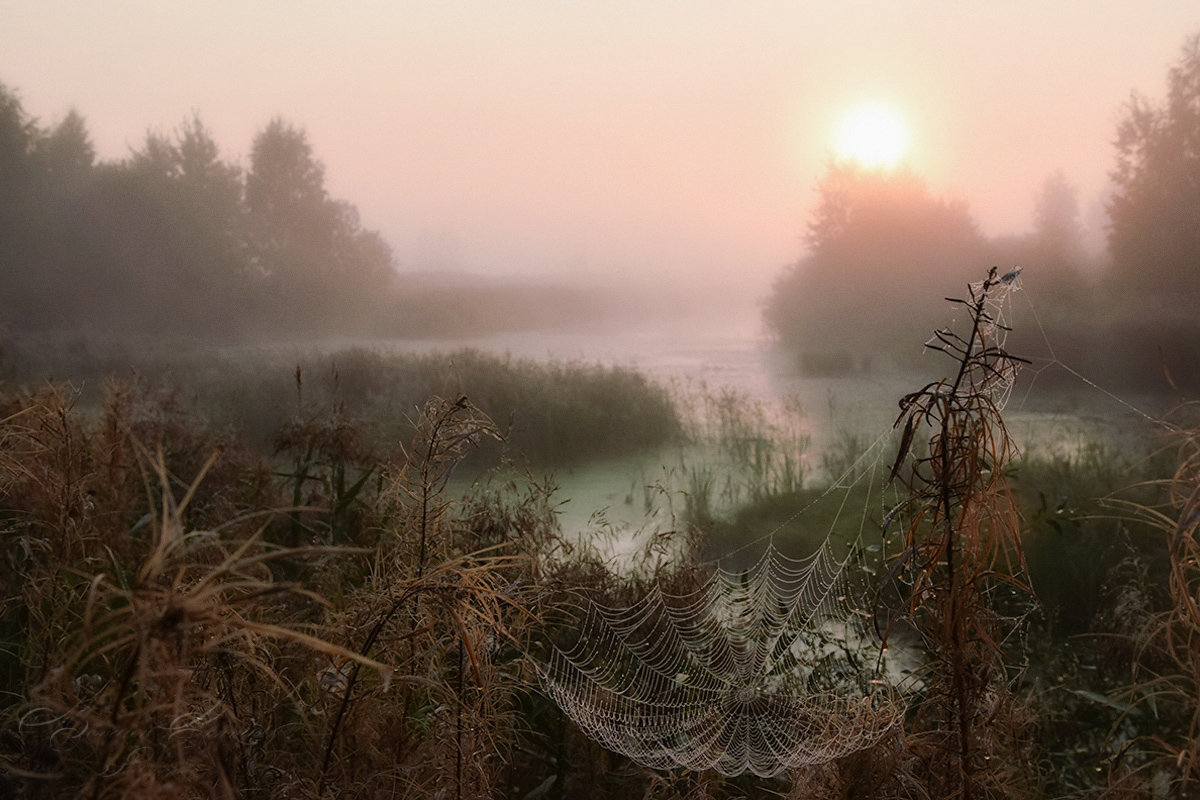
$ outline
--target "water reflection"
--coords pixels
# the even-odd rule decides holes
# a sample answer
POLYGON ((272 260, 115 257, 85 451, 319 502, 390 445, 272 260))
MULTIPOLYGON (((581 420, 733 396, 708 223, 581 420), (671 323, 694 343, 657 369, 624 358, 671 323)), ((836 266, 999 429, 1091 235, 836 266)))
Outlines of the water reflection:
MULTIPOLYGON (((692 443, 580 464, 555 472, 561 500, 560 519, 565 533, 610 537, 614 554, 633 550, 638 538, 678 527, 685 505, 703 493, 713 513, 723 513, 753 498, 755 481, 802 481, 809 487, 835 480, 842 466, 864 455, 875 468, 895 455, 889 449, 900 397, 944 376, 947 365, 934 353, 918 361, 913 371, 882 370, 832 377, 803 376, 795 363, 750 330, 726 331, 685 337, 642 330, 603 335, 558 333, 513 334, 454 342, 454 347, 465 346, 512 357, 634 367, 669 387, 692 430, 692 443), (751 453, 758 435, 773 437, 773 442, 751 453), (744 453, 730 452, 738 435, 746 436, 744 453), (748 426, 740 433, 729 428, 737 425, 748 426), (741 419, 724 418, 740 412, 741 419)), ((1084 384, 1073 394, 1039 392, 1033 375, 1020 376, 1002 416, 1018 451, 1040 458, 1076 459, 1098 447, 1120 449, 1146 437, 1146 420, 1084 384)), ((418 349, 439 349, 438 343, 424 343, 418 349)))

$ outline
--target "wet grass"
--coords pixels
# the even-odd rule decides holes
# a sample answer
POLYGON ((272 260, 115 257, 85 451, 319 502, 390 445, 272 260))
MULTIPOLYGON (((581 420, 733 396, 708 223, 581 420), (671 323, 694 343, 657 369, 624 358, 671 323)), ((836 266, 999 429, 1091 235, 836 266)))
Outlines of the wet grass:
POLYGON ((305 350, 289 347, 217 351, 206 348, 155 346, 140 351, 127 344, 78 339, 69 341, 7 341, 0 350, 0 377, 11 386, 30 386, 48 380, 77 392, 76 405, 83 411, 95 410, 101 404, 105 382, 114 377, 200 416, 213 425, 230 429, 253 448, 273 448, 283 420, 337 417, 378 450, 394 449, 406 442, 424 403, 432 396, 465 397, 492 418, 504 433, 505 449, 491 448, 492 461, 502 456, 539 465, 559 466, 604 457, 623 455, 682 440, 685 427, 669 391, 634 369, 581 362, 542 362, 469 350, 423 353, 364 346, 305 350))
MULTIPOLYGON (((635 599, 651 576, 694 581, 697 560, 771 540, 789 556, 809 553, 829 536, 873 550, 865 562, 876 569, 897 550, 879 534, 898 498, 885 488, 889 459, 847 431, 824 454, 810 452, 802 408, 779 417, 733 392, 706 398, 702 414, 684 420, 667 393, 631 371, 574 364, 541 365, 472 353, 420 357, 349 349, 325 355, 284 354, 254 362, 215 356, 144 366, 135 379, 106 382, 100 369, 71 383, 0 392, 0 768, 0 794, 17 797, 239 797, 430 796, 437 786, 464 797, 641 795, 671 782, 625 763, 592 744, 534 689, 530 659, 543 653, 560 598, 581 588, 619 602, 635 599), (555 486, 511 467, 450 496, 448 478, 522 452, 550 464, 629 451, 673 438, 698 444, 712 459, 684 465, 677 528, 650 542, 637 575, 616 576, 590 543, 560 536, 555 486)), ((1039 606, 1022 608, 1003 652, 1024 669, 1014 686, 1036 718, 1037 761, 1047 797, 1169 784, 1189 792, 1195 764, 1195 567, 1195 440, 1184 423, 1172 449, 1116 450, 1102 442, 1015 458, 1004 468, 1022 530, 1024 560, 1039 606)), ((704 791, 718 797, 743 784, 715 780, 704 791)))
MULTIPOLYGON (((442 493, 446 477, 495 426, 464 400, 426 402, 403 459, 371 463, 350 449, 339 454, 350 471, 379 475, 347 497, 310 494, 294 507, 290 482, 259 457, 198 419, 121 385, 111 385, 99 417, 85 418, 73 411, 70 392, 52 388, 0 396, 0 533, 6 565, 0 587, 0 793, 7 797, 215 797, 428 796, 434 787, 455 787, 458 797, 488 797, 523 779, 501 757, 520 737, 512 711, 526 679, 525 638, 547 594, 533 576, 551 576, 540 555, 554 551, 555 521, 539 486, 457 502, 442 493)), ((332 481, 331 466, 310 464, 309 478, 332 481)))

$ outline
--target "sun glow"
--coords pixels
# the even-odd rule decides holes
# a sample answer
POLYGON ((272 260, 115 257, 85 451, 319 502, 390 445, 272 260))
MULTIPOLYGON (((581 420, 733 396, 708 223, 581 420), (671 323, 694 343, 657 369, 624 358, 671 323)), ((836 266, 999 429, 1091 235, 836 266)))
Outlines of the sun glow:
POLYGON ((908 132, 903 120, 893 109, 885 105, 872 103, 859 106, 847 113, 838 128, 834 147, 838 158, 854 160, 867 167, 889 169, 895 167, 906 153, 909 142, 908 132))

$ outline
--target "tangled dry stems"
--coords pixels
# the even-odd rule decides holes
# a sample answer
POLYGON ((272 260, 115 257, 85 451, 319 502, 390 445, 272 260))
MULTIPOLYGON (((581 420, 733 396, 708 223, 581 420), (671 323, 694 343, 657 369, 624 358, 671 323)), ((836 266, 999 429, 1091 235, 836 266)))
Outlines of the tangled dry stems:
MULTIPOLYGON (((389 460, 371 453, 346 415, 315 409, 279 429, 279 462, 268 464, 188 415, 176 398, 114 383, 94 419, 73 408, 73 393, 56 387, 0 397, 0 529, 7 563, 0 580, 0 795, 19 797, 389 797, 534 795, 600 797, 617 791, 655 797, 737 797, 748 787, 714 774, 665 775, 636 770, 587 741, 529 688, 529 664, 558 620, 557 603, 582 591, 616 602, 640 596, 650 578, 683 589, 696 585, 699 540, 654 542, 641 557, 641 577, 618 579, 584 546, 557 537, 551 483, 479 488, 451 503, 445 483, 466 453, 499 431, 464 398, 432 401, 413 419, 413 442, 389 460)), ((903 440, 895 474, 911 498, 893 517, 905 522, 892 572, 903 618, 933 658, 910 686, 919 700, 903 731, 852 757, 804 770, 757 789, 797 797, 1004 797, 1036 794, 1040 777, 1031 769, 1034 718, 1016 686, 1019 671, 1004 655, 1014 620, 1001 595, 1024 591, 1021 525, 1003 470, 1012 450, 995 402, 987 395, 940 381, 905 399, 903 440)), ((1200 429, 1187 406, 1175 427, 1176 469, 1159 504, 1125 503, 1123 514, 1158 528, 1164 544, 1165 607, 1128 613, 1133 668, 1128 713, 1152 707, 1155 728, 1122 743, 1107 767, 1109 797, 1194 797, 1200 780, 1200 429)), ((981 372, 996 371, 997 350, 968 347, 964 363, 981 353, 981 372)))
MULTIPOLYGON (((473 521, 486 529, 487 543, 453 514, 443 491, 449 471, 475 442, 495 429, 464 400, 431 403, 418 423, 411 459, 388 466, 375 496, 360 495, 354 546, 333 546, 320 534, 315 544, 276 545, 294 535, 284 484, 271 480, 269 468, 180 416, 175 408, 114 385, 98 421, 86 426, 61 388, 4 398, 0 419, 0 485, 5 550, 12 568, 3 583, 4 673, 2 762, 4 790, 13 796, 160 797, 314 797, 366 792, 376 796, 427 796, 434 786, 453 786, 458 797, 490 796, 504 771, 502 752, 522 668, 520 638, 534 617, 525 604, 532 538, 553 536, 552 518, 530 514, 523 526, 484 524, 487 510, 476 507, 473 521), (338 587, 332 600, 310 587, 338 587)), ((306 511, 302 532, 315 533, 336 499, 306 511)), ((330 486, 329 453, 309 470, 330 486)))
POLYGON ((891 477, 904 486, 906 497, 891 515, 904 520, 898 555, 893 556, 887 589, 898 593, 903 614, 891 618, 915 632, 930 660, 919 677, 923 684, 909 724, 904 777, 935 799, 1031 796, 1036 779, 1024 765, 1030 761, 1026 735, 1032 720, 1011 688, 1018 672, 1007 661, 1002 644, 1014 622, 995 600, 999 592, 1013 590, 1028 596, 1018 514, 1004 471, 1014 452, 995 397, 1005 393, 1020 360, 1003 350, 1004 326, 993 314, 991 294, 1005 288, 994 267, 984 282, 972 286, 970 299, 955 301, 966 310, 970 329, 966 336, 948 329, 938 331, 930 345, 954 358, 955 374, 903 397, 896 425, 903 430, 891 477))
POLYGON ((1109 501, 1124 518, 1161 532, 1166 564, 1166 607, 1156 611, 1145 608, 1130 617, 1137 623, 1129 632, 1131 673, 1130 686, 1118 699, 1129 704, 1126 714, 1147 708, 1157 722, 1154 732, 1141 734, 1123 743, 1119 752, 1106 766, 1109 798, 1163 796, 1186 798, 1200 794, 1200 419, 1196 402, 1180 406, 1167 421, 1164 449, 1169 449, 1177 469, 1169 478, 1151 482, 1148 487, 1157 490, 1163 499, 1157 504, 1110 497, 1109 501))

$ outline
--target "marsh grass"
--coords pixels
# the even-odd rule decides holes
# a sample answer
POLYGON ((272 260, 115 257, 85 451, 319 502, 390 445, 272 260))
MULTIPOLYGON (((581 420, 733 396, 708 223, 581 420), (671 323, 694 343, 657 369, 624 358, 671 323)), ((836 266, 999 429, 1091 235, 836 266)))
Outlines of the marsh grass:
POLYGON ((802 487, 805 481, 810 442, 805 411, 797 399, 792 398, 773 411, 762 402, 732 389, 725 388, 713 393, 704 393, 700 440, 714 442, 729 475, 723 498, 728 505, 752 503, 774 495, 796 491, 802 487))
POLYGON ((1132 562, 1132 577, 1121 596, 1124 606, 1118 636, 1126 642, 1131 680, 1107 701, 1121 713, 1110 729, 1110 756, 1102 766, 1108 784, 1105 796, 1117 798, 1155 796, 1188 798, 1200 795, 1200 416, 1195 402, 1182 405, 1168 418, 1161 453, 1167 454, 1174 466, 1169 476, 1134 485, 1129 491, 1108 498, 1108 506, 1126 523, 1152 533, 1157 552, 1132 562))
POLYGON ((493 464, 506 457, 546 466, 561 466, 600 457, 626 455, 683 440, 684 424, 669 390, 631 368, 573 361, 540 362, 468 349, 417 354, 386 346, 355 346, 304 350, 293 347, 228 349, 152 346, 141 352, 126 344, 80 338, 66 341, 13 341, 0 367, 12 386, 33 386, 48 378, 80 393, 80 410, 89 414, 103 403, 105 382, 112 378, 136 385, 149 394, 172 394, 177 405, 217 426, 237 431, 241 439, 256 450, 269 451, 278 436, 281 420, 344 417, 382 459, 411 436, 412 420, 430 397, 467 397, 505 432, 504 444, 485 449, 475 462, 493 464))
POLYGON ((680 405, 687 409, 688 437, 692 445, 686 457, 681 457, 678 472, 683 477, 681 523, 713 534, 715 540, 740 509, 768 504, 782 497, 792 497, 802 491, 808 478, 811 442, 805 410, 794 397, 775 410, 742 392, 727 387, 714 391, 703 387, 680 398, 680 405))
MULTIPOLYGON (((363 508, 334 537, 335 497, 300 509, 286 503, 294 489, 261 461, 170 405, 114 384, 99 418, 85 424, 73 410, 71 392, 51 388, 2 398, 0 422, 0 526, 8 567, 3 580, 0 762, 5 796, 212 797, 428 796, 436 786, 460 797, 489 797, 514 778, 502 755, 513 741, 515 693, 523 684, 523 633, 536 618, 536 552, 550 551, 557 528, 542 491, 515 497, 479 496, 467 513, 443 494, 446 475, 496 427, 464 399, 426 403, 405 459, 378 465, 379 482, 364 482, 354 498, 363 508), (291 513, 302 512, 316 541, 296 543, 291 513)), ((349 450, 340 455, 354 471, 363 468, 349 450)))
POLYGON ((1127 450, 1121 452, 1102 442, 1093 442, 1073 452, 1019 457, 1009 465, 1008 476, 1025 525, 1024 550, 1030 581, 1038 597, 1052 635, 1062 638, 1088 633, 1111 602, 1108 589, 1113 583, 1110 578, 1123 562, 1153 558, 1153 553, 1145 538, 1132 535, 1127 521, 1113 515, 1106 499, 1120 495, 1131 501, 1139 494, 1147 500, 1145 489, 1131 495, 1129 487, 1162 468, 1161 459, 1127 450))
MULTIPOLYGON (((852 547, 862 547, 865 540, 871 552, 864 553, 863 566, 874 573, 878 569, 883 549, 874 535, 894 499, 891 492, 877 483, 858 482, 846 487, 832 487, 818 484, 811 487, 772 495, 756 502, 743 505, 713 520, 703 529, 711 542, 714 553, 725 553, 745 548, 748 543, 765 541, 769 537, 781 552, 796 558, 808 556, 823 546, 831 546, 840 556, 852 547)), ((745 559, 752 560, 755 548, 751 547, 745 559)))
POLYGON ((0 395, 0 796, 32 797, 738 797, 761 791, 801 797, 1085 796, 1184 797, 1196 794, 1200 708, 1197 441, 1194 406, 1179 411, 1173 443, 1150 456, 1098 446, 1016 459, 994 405, 934 383, 906 399, 912 434, 901 417, 895 485, 884 490, 860 439, 848 433, 818 459, 809 451, 805 410, 792 406, 780 417, 734 391, 710 395, 694 427, 686 429, 668 394, 626 371, 578 365, 533 365, 471 353, 413 357, 350 349, 341 353, 243 362, 209 356, 110 382, 107 367, 72 382, 0 395), (907 684, 916 700, 904 735, 855 760, 765 785, 707 775, 661 775, 637 768, 590 742, 536 689, 532 664, 563 631, 563 607, 582 593, 619 606, 636 601, 653 581, 686 592, 714 557, 769 535, 790 555, 806 555, 830 534, 877 549, 864 560, 890 588, 880 595, 898 621, 892 643, 919 642, 932 658, 907 684), (666 501, 669 522, 617 569, 596 540, 562 536, 556 519, 563 501, 552 478, 533 480, 515 455, 527 446, 531 461, 560 447, 584 459, 675 437, 704 444, 708 462, 680 462, 683 489, 631 483, 645 508, 666 501), (510 456, 517 464, 446 491, 450 480, 510 456), (1038 613, 1024 596, 1026 576, 1045 606, 1038 613))

